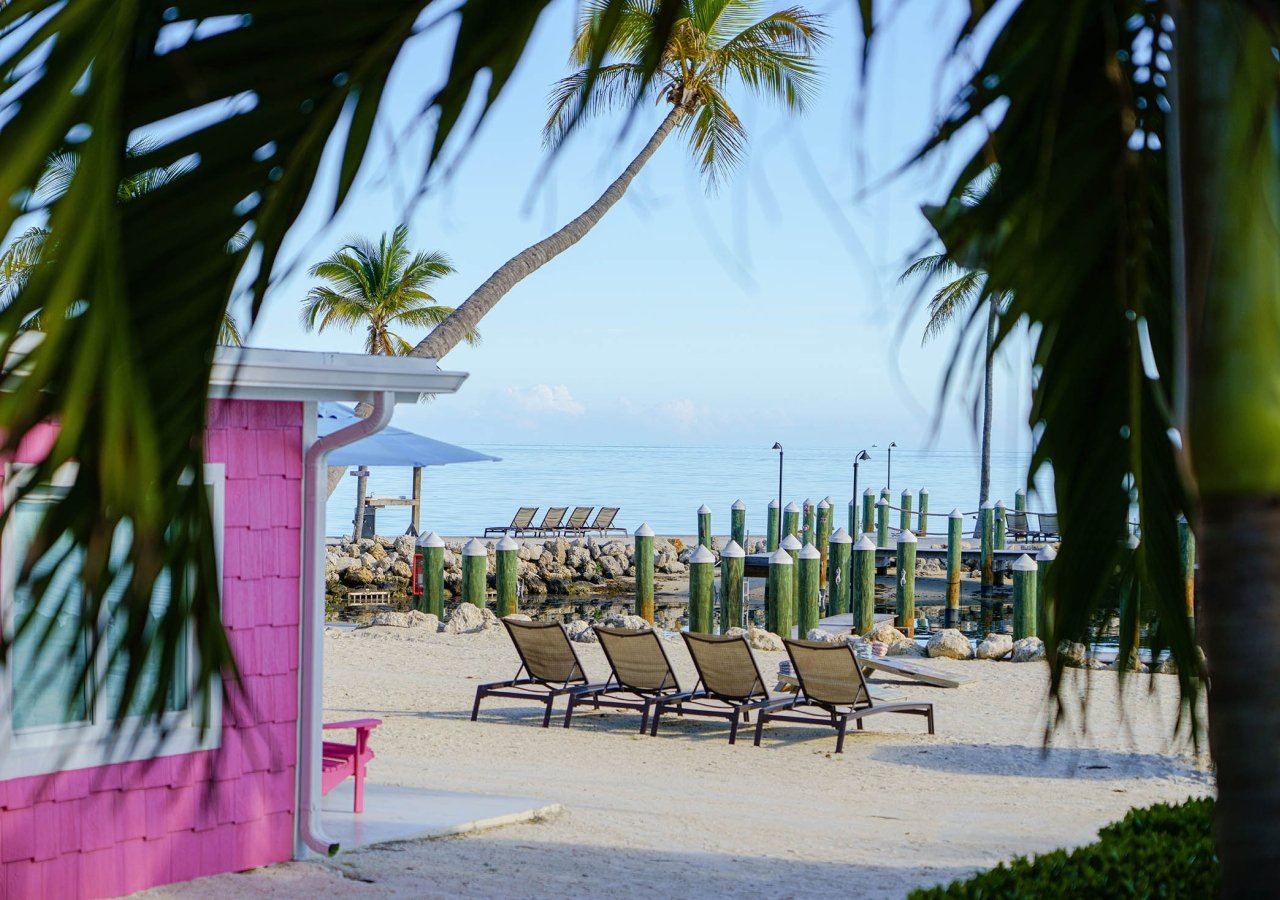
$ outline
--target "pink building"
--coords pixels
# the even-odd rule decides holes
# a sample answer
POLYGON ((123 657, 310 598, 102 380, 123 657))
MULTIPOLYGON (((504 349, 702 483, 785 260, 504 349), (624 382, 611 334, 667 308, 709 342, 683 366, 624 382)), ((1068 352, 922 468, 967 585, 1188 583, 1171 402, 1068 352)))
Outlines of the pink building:
MULTIPOLYGON (((92 669, 91 684, 69 684, 62 665, 38 657, 20 642, 0 672, 0 897, 102 898, 211 874, 246 869, 334 849, 319 825, 323 521, 326 452, 387 424, 393 404, 457 390, 466 375, 441 371, 434 361, 339 354, 223 348, 213 370, 204 474, 220 539, 223 619, 245 683, 244 699, 216 685, 173 685, 166 730, 139 722, 128 740, 110 741, 107 713, 114 681, 105 663, 92 669), (351 401, 374 400, 377 411, 359 426, 317 441, 315 403, 324 400, 351 401), (206 707, 209 728, 199 727, 206 707), (195 702, 204 690, 211 703, 195 702)), ((23 553, 24 523, 39 515, 38 495, 16 511, 0 545, 0 612, 6 629, 30 597, 15 588, 15 572, 23 553)), ((4 485, 45 452, 54 431, 29 434, 17 458, 4 462, 4 485)))

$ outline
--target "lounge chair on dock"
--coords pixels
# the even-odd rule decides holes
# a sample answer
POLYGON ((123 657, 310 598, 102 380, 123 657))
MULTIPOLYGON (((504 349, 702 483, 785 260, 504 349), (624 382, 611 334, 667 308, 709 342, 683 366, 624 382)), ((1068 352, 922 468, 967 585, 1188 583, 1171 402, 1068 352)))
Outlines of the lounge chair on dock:
POLYGON ((580 535, 585 534, 585 526, 594 507, 590 506, 583 507, 579 506, 574 508, 569 519, 560 530, 563 535, 580 535))
POLYGON ((1027 512, 1014 510, 1006 512, 1007 534, 1010 540, 1018 541, 1032 539, 1036 533, 1030 527, 1027 512))
POLYGON ((734 745, 740 722, 749 722, 751 713, 787 706, 797 702, 794 696, 771 696, 745 636, 717 636, 686 633, 682 634, 698 673, 698 682, 693 690, 672 695, 655 704, 650 734, 657 735, 662 713, 669 711, 682 715, 725 718, 730 721, 729 743, 734 745))
POLYGON ((1060 539, 1060 533, 1058 521, 1058 514, 1051 514, 1042 513, 1038 514, 1039 527, 1037 535, 1040 539, 1047 541, 1060 539))
POLYGON ((502 620, 522 663, 513 680, 478 685, 471 720, 476 722, 481 702, 485 697, 494 696, 537 701, 545 706, 542 727, 548 728, 555 699, 580 690, 597 691, 606 688, 605 684, 589 684, 579 658, 562 625, 558 623, 536 623, 507 617, 502 620))
POLYGON ((597 691, 579 690, 570 695, 563 726, 569 727, 575 704, 591 702, 596 709, 601 706, 641 710, 642 716, 639 732, 643 734, 648 731, 651 710, 656 704, 682 692, 661 639, 655 631, 615 628, 596 625, 594 629, 611 668, 611 673, 604 687, 597 691))
POLYGON ((863 730, 863 718, 874 713, 889 712, 927 717, 929 734, 934 734, 933 705, 927 702, 911 702, 875 704, 853 648, 846 643, 837 644, 783 639, 799 686, 795 702, 784 708, 768 708, 761 711, 757 720, 754 743, 758 747, 762 738, 764 725, 769 721, 782 721, 833 727, 837 732, 836 753, 842 753, 847 725, 851 719, 855 721, 858 729, 863 730))
POLYGON ((532 520, 537 511, 538 507, 520 507, 509 526, 496 526, 486 527, 484 531, 485 537, 495 534, 505 534, 518 535, 531 528, 532 520))
POLYGON ((529 533, 538 536, 553 535, 557 533, 567 511, 567 507, 552 507, 547 510, 541 523, 529 529, 529 533))
POLYGON ((622 535, 627 535, 626 529, 613 525, 614 520, 620 508, 602 507, 596 514, 594 520, 583 528, 583 533, 593 533, 605 536, 615 533, 622 535))

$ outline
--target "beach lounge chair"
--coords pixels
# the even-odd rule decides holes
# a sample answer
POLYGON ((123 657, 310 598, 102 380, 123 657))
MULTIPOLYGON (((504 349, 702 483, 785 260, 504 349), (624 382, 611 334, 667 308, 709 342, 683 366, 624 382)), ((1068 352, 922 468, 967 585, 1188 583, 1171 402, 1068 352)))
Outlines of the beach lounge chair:
POLYGON ((554 700, 578 690, 596 690, 604 688, 605 684, 588 684, 581 662, 562 625, 558 623, 536 623, 507 617, 502 620, 522 663, 513 680, 483 684, 477 688, 471 719, 476 721, 482 699, 489 696, 534 700, 545 705, 542 727, 549 727, 554 700))
POLYGON ((682 634, 698 673, 698 682, 694 689, 661 699, 655 706, 650 731, 651 736, 657 734, 662 714, 672 710, 681 715, 718 717, 730 720, 729 744, 735 744, 739 722, 750 721, 750 713, 794 704, 795 696, 770 696, 745 636, 714 636, 686 633, 682 634))
POLYGON ((1035 533, 1030 527, 1027 513, 1020 511, 1007 511, 1006 516, 1006 530, 1009 538, 1016 541, 1023 540, 1033 537, 1035 533))
POLYGON ((564 725, 569 727, 575 704, 591 702, 596 706, 641 710, 640 734, 647 732, 652 707, 663 700, 680 693, 681 689, 662 641, 656 632, 648 629, 640 630, 595 626, 594 630, 611 668, 611 673, 605 685, 598 691, 576 691, 570 695, 564 725))
POLYGON ((538 507, 520 507, 509 526, 496 526, 486 527, 483 536, 487 537, 493 534, 510 534, 517 535, 529 529, 533 518, 537 511, 538 507))
POLYGON ((593 521, 584 527, 584 533, 590 532, 605 536, 614 533, 623 535, 627 534, 625 529, 613 525, 614 520, 620 508, 603 507, 597 512, 593 521))
POLYGON ((764 709, 758 715, 754 744, 760 745, 764 725, 770 720, 822 725, 835 728, 837 732, 836 754, 842 752, 848 721, 854 720, 859 730, 863 729, 863 718, 872 714, 886 712, 926 716, 929 734, 934 734, 933 705, 927 702, 875 703, 870 693, 857 657, 851 645, 783 639, 799 685, 796 702, 785 709, 764 709))
POLYGON ((324 730, 355 729, 355 744, 327 740, 322 742, 322 796, 327 794, 348 777, 354 777, 355 782, 354 799, 354 813, 363 812, 364 782, 368 763, 375 757, 374 751, 368 746, 368 738, 372 730, 381 724, 381 719, 370 718, 322 724, 324 730))
POLYGON ((585 534, 585 525, 594 507, 590 506, 584 507, 578 505, 573 511, 568 520, 560 530, 563 535, 585 534))
POLYGON ((541 523, 529 529, 531 534, 542 536, 556 533, 567 511, 567 507, 552 507, 547 510, 541 523))
POLYGON ((1060 534, 1057 514, 1050 514, 1040 513, 1038 516, 1038 538, 1045 540, 1055 540, 1060 538, 1060 534))

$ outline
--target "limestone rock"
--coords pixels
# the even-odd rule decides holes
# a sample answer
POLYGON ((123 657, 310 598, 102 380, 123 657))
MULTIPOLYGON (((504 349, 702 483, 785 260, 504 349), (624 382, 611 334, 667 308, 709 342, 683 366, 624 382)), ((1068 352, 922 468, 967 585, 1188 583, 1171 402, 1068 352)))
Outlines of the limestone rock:
POLYGON ((649 630, 653 627, 642 617, 637 615, 621 614, 607 616, 603 624, 610 627, 637 630, 649 630))
POLYGON ((445 632, 449 634, 462 634, 477 633, 489 626, 483 610, 468 602, 464 602, 457 605, 449 617, 445 625, 445 632))
POLYGON ((927 655, 932 658, 969 659, 973 656, 973 651, 968 639, 957 629, 943 629, 931 636, 927 644, 927 655))
POLYGON ((573 641, 588 643, 598 643, 598 638, 591 626, 591 623, 584 620, 577 620, 567 624, 566 629, 569 639, 573 641))
POLYGON ((407 613, 391 611, 377 612, 372 618, 369 624, 374 625, 402 627, 411 627, 411 622, 407 613))
POLYGON ((421 628, 431 633, 437 633, 440 629, 440 623, 438 617, 433 614, 424 613, 416 609, 410 611, 406 614, 409 620, 409 626, 421 628))
POLYGON ((1027 637, 1012 643, 1011 658, 1013 662, 1027 662, 1045 659, 1046 651, 1043 641, 1037 637, 1027 637))
POLYGON ((1105 666, 1106 670, 1144 673, 1148 673, 1148 666, 1137 659, 1134 655, 1130 655, 1127 661, 1122 661, 1119 656, 1111 663, 1105 666))
POLYGON ((601 555, 598 560, 602 575, 607 578, 612 579, 619 577, 625 570, 625 565, 614 556, 601 555))
POLYGON ((409 565, 402 561, 395 561, 390 565, 390 570, 396 577, 408 579, 412 576, 412 570, 409 565))
POLYGON ((407 559, 412 557, 416 553, 415 539, 409 535, 403 535, 395 539, 393 546, 396 553, 402 558, 407 559))
POLYGON ((867 641, 880 641, 891 646, 896 643, 905 642, 910 642, 906 635, 897 629, 888 621, 875 626, 864 636, 867 641))
POLYGON ((781 637, 771 632, 752 627, 747 633, 749 643, 753 649, 765 651, 784 652, 785 646, 781 637))
POLYGON ((1154 674, 1161 674, 1174 675, 1178 674, 1178 668, 1172 657, 1168 657, 1155 665, 1150 671, 1154 674))
POLYGON ((524 581, 526 593, 545 596, 548 592, 548 587, 543 579, 535 575, 528 575, 524 581))
POLYGON ((926 652, 913 641, 909 640, 905 640, 894 644, 889 644, 887 648, 887 656, 922 658, 926 656, 926 652))
POLYGON ((380 545, 382 544, 374 541, 369 549, 368 554, 375 560, 380 560, 386 557, 386 550, 380 545))
POLYGON ((807 640, 812 641, 830 643, 844 643, 845 635, 836 632, 832 632, 819 628, 814 628, 809 630, 806 636, 807 640))
POLYGON ((372 570, 364 566, 354 566, 349 568, 343 573, 342 580, 351 587, 359 587, 369 585, 375 580, 375 576, 372 570))
POLYGON ((1087 649, 1084 644, 1064 641, 1058 645, 1058 653, 1062 657, 1064 665, 1070 667, 1083 667, 1087 656, 1087 649))
POLYGON ((976 649, 976 655, 977 659, 997 660, 1002 659, 1010 654, 1013 648, 1013 642, 1010 635, 995 633, 989 633, 976 649))
POLYGON ((734 637, 744 636, 748 635, 748 631, 742 627, 733 626, 723 632, 723 636, 734 637))

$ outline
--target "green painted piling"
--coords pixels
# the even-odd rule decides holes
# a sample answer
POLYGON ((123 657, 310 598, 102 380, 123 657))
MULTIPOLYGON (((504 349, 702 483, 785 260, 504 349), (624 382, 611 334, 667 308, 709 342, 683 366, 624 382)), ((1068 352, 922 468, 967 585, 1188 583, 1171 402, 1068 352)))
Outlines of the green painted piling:
POLYGON ((697 526, 698 544, 708 549, 712 549, 712 526, 711 524, 712 512, 710 508, 704 504, 697 510, 697 526))
POLYGON ((487 552, 484 544, 474 537, 464 545, 462 552, 462 601, 471 603, 482 610, 486 606, 487 552))
POLYGON ((915 590, 917 547, 917 538, 911 531, 904 529, 898 535, 896 551, 897 557, 896 600, 898 628, 906 632, 908 636, 914 636, 915 616, 915 590))
MULTIPOLYGON (((798 537, 794 535, 785 535, 779 548, 788 553, 794 563, 798 562, 798 555, 803 546, 798 537)), ((798 566, 793 566, 791 571, 793 580, 791 598, 791 611, 789 621, 794 625, 795 613, 795 606, 798 588, 798 566)))
POLYGON ((901 492, 900 499, 900 512, 899 531, 911 531, 911 519, 913 504, 913 494, 909 489, 905 489, 901 492))
POLYGON ((1180 553, 1181 571, 1184 584, 1186 611, 1188 619, 1194 621, 1195 615, 1195 585, 1196 541, 1195 536, 1186 517, 1182 516, 1178 521, 1179 549, 1180 553))
POLYGON ((868 533, 864 533, 858 541, 853 544, 851 556, 851 598, 854 628, 858 634, 867 634, 874 625, 875 597, 876 547, 868 533))
POLYGON ((946 604, 944 615, 944 628, 959 628, 963 532, 964 522, 963 515, 959 509, 954 509, 948 517, 948 532, 946 569, 947 573, 946 604))
POLYGON ((816 513, 816 521, 815 540, 811 541, 818 548, 821 557, 820 574, 821 579, 826 580, 829 562, 828 557, 828 550, 832 529, 832 504, 830 498, 826 498, 817 504, 816 513))
POLYGON ((929 493, 927 488, 921 488, 918 494, 918 502, 917 527, 915 532, 918 538, 927 536, 928 532, 928 509, 929 493))
POLYGON ((797 536, 799 532, 800 522, 800 508, 793 502, 789 502, 783 512, 783 537, 788 535, 797 536))
POLYGON ((768 505, 768 516, 766 536, 766 548, 769 553, 776 551, 780 542, 779 527, 779 505, 777 500, 771 500, 768 505))
POLYGON ((518 557, 519 543, 509 536, 505 536, 496 544, 495 563, 495 582, 497 598, 497 616, 501 618, 518 612, 517 603, 518 557))
POLYGON ((889 502, 891 494, 890 490, 887 486, 882 488, 879 496, 889 502))
POLYGON ((887 498, 881 497, 876 504, 876 544, 878 548, 884 548, 888 546, 889 530, 889 504, 887 498))
POLYGON ((1028 554, 1023 554, 1013 563, 1013 637, 1015 641, 1028 637, 1036 636, 1038 628, 1037 599, 1037 563, 1028 554))
POLYGON ((1051 565, 1056 558, 1056 551, 1051 545, 1045 545, 1036 556, 1037 568, 1036 588, 1037 602, 1037 613, 1038 635, 1043 637, 1051 633, 1050 625, 1053 621, 1053 602, 1051 594, 1048 588, 1048 575, 1051 565))
POLYGON ((859 537, 872 532, 874 528, 874 511, 876 499, 875 492, 868 487, 862 496, 861 517, 860 527, 851 532, 851 536, 859 537))
POLYGON ((651 624, 654 622, 654 532, 647 524, 643 524, 634 532, 634 543, 635 589, 636 603, 635 614, 642 617, 651 624))
POLYGON ((721 552, 721 590, 720 633, 724 633, 729 627, 743 627, 745 605, 743 594, 745 559, 745 551, 736 541, 732 540, 721 552))
POLYGON ((806 639, 810 630, 817 628, 819 617, 819 597, 821 552, 811 544, 805 544, 798 554, 796 607, 797 635, 802 639, 806 639))
POLYGON ((980 552, 981 578, 981 596, 988 597, 992 594, 993 576, 993 525, 994 509, 991 501, 982 503, 979 514, 980 552))
POLYGON ((432 532, 418 541, 418 548, 423 558, 421 569, 423 581, 419 609, 426 614, 435 615, 442 620, 444 616, 444 558, 445 544, 438 534, 432 532))
POLYGON ((803 544, 812 542, 814 518, 814 506, 812 502, 806 498, 801 505, 801 517, 797 536, 803 544))
POLYGON ((784 636, 790 636, 791 611, 794 593, 794 563, 789 553, 781 548, 769 557, 768 586, 770 601, 766 609, 766 630, 784 636))
POLYGON ((1014 507, 1015 511, 1025 513, 1026 509, 1026 490, 1020 487, 1015 493, 1015 503, 1014 507))
POLYGON ((715 572, 715 555, 708 547, 699 545, 689 559, 688 630, 692 633, 710 634, 713 630, 713 591, 715 572))
POLYGON ((829 537, 827 580, 828 615, 840 615, 851 611, 851 561, 852 539, 844 528, 839 528, 829 537))
POLYGON ((730 540, 738 544, 740 548, 745 548, 747 542, 746 533, 746 505, 742 500, 738 500, 731 506, 730 527, 730 540))
MULTIPOLYGON (((997 501, 993 511, 993 548, 999 551, 1007 548, 1007 511, 1003 501, 997 501)), ((993 586, 1000 586, 1004 585, 1004 565, 995 565, 993 560, 993 586)))
MULTIPOLYGON (((1128 618, 1130 624, 1129 639, 1131 643, 1132 653, 1131 658, 1136 662, 1140 653, 1141 639, 1141 613, 1138 592, 1131 586, 1121 591, 1120 600, 1120 613, 1121 629, 1128 618)), ((1130 557, 1130 565, 1132 565, 1132 558, 1139 546, 1140 542, 1136 535, 1129 534, 1124 543, 1126 551, 1130 557)), ((1122 654, 1126 641, 1125 636, 1122 632, 1119 642, 1122 654)))

